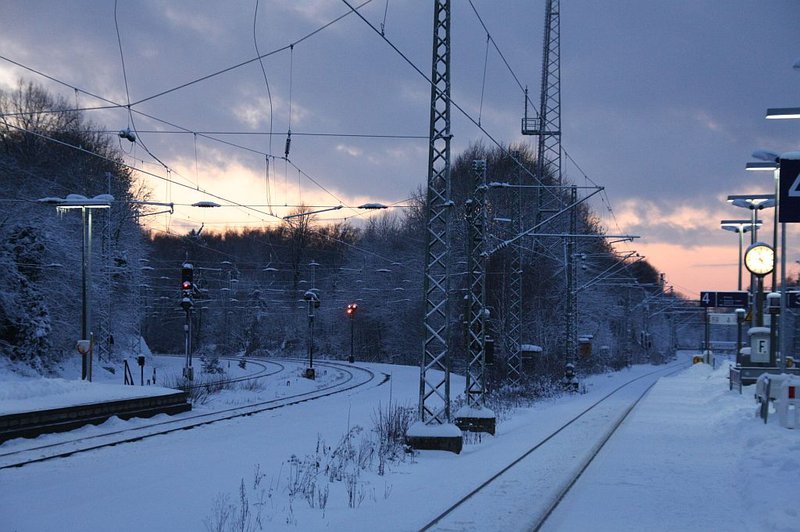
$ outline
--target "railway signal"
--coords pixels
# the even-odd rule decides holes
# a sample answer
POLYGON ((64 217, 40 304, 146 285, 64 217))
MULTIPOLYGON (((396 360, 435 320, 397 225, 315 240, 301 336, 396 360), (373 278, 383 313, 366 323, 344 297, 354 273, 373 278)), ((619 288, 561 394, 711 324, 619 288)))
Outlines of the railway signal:
POLYGON ((314 334, 313 332, 314 316, 315 318, 314 309, 319 308, 321 303, 317 289, 312 288, 304 293, 304 299, 308 304, 308 366, 305 372, 305 377, 312 380, 315 379, 315 370, 313 366, 313 338, 314 334))
POLYGON ((194 290, 193 273, 193 264, 186 262, 181 266, 181 297, 180 306, 184 309, 186 317, 184 328, 185 364, 183 371, 184 378, 190 381, 193 380, 193 372, 191 350, 191 329, 192 327, 191 312, 193 305, 193 294, 194 290))
POLYGON ((346 313, 349 318, 350 322, 350 355, 348 360, 350 363, 354 363, 354 317, 359 306, 355 303, 350 303, 346 309, 346 313))
POLYGON ((181 270, 181 306, 188 311, 193 305, 193 293, 194 289, 193 278, 193 265, 189 263, 183 263, 181 270))

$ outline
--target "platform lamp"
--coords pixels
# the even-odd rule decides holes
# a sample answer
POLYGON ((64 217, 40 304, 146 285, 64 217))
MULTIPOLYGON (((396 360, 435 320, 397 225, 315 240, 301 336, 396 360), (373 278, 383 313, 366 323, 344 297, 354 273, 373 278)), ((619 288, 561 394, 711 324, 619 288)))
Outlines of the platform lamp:
MULTIPOLYGON (((756 224, 757 212, 767 208, 771 208, 775 206, 775 196, 772 194, 748 194, 744 195, 728 195, 727 201, 737 207, 750 209, 751 215, 751 245, 757 242, 758 225, 756 224)), ((756 296, 755 275, 751 275, 750 289, 751 297, 751 301, 754 305, 756 296)))
MULTIPOLYGON (((780 174, 778 161, 779 155, 773 152, 765 150, 756 150, 752 155, 755 159, 760 159, 760 162, 750 162, 746 164, 746 170, 752 172, 772 172, 774 184, 775 212, 773 219, 773 236, 772 247, 778 254, 778 225, 780 205, 779 188, 779 182, 780 174)), ((772 292, 775 292, 777 288, 777 275, 772 275, 772 292)), ((783 251, 781 248, 781 255, 783 251)))
POLYGON ((92 213, 94 209, 109 209, 114 199, 110 194, 103 194, 90 198, 77 194, 69 194, 65 198, 55 197, 47 197, 36 200, 40 203, 54 205, 59 212, 80 208, 82 216, 82 271, 81 292, 82 296, 81 329, 81 338, 78 343, 78 349, 82 356, 82 380, 92 381, 92 338, 89 330, 90 312, 90 295, 92 224, 92 213))
POLYGON ((733 232, 738 234, 738 281, 737 288, 740 292, 742 289, 743 248, 743 240, 744 234, 760 227, 763 222, 760 220, 720 220, 720 228, 724 230, 733 232))
POLYGON ((751 210, 751 223, 753 227, 751 235, 751 245, 757 241, 756 213, 761 210, 775 206, 775 198, 774 194, 747 194, 743 195, 728 195, 727 202, 735 206, 751 210))
POLYGON ((791 108, 768 108, 766 115, 766 119, 800 119, 800 107, 795 107, 791 108))

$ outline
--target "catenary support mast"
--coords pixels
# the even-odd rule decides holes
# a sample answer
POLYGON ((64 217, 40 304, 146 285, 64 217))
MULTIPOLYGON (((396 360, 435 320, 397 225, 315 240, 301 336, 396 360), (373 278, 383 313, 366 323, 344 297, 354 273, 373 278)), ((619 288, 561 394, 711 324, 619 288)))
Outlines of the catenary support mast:
POLYGON ((451 422, 450 399, 450 364, 448 348, 449 316, 448 299, 450 276, 450 221, 452 210, 450 175, 451 108, 450 99, 450 42, 451 0, 435 0, 434 7, 429 144, 427 204, 426 254, 423 286, 425 303, 424 326, 424 341, 420 372, 419 421, 408 428, 407 441, 415 448, 442 449, 460 452, 463 442, 460 430, 451 422))

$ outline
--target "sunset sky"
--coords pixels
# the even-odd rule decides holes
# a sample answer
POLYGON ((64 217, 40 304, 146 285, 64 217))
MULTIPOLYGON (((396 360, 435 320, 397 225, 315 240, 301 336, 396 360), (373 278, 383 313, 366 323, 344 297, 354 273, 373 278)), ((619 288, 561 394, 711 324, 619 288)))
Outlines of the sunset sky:
MULTIPOLYGON (((191 228, 275 224, 297 204, 356 206, 367 202, 400 203, 426 181, 430 89, 426 82, 381 36, 353 13, 327 26, 350 9, 342 0, 251 1, 124 1, 82 1, 6 0, 0 8, 0 87, 12 89, 19 77, 39 83, 81 108, 114 107, 87 111, 86 116, 121 144, 128 163, 140 170, 155 200, 186 204, 205 199, 251 206, 202 210, 178 205, 173 216, 153 218, 153 228, 181 233, 191 228), (136 146, 116 135, 126 127, 139 132, 136 146), (256 58, 256 43, 264 64, 254 61, 188 85, 180 86, 256 58), (292 131, 290 163, 282 160, 288 129, 292 131)), ((724 203, 729 194, 770 193, 774 184, 769 173, 746 173, 744 168, 756 148, 782 152, 800 149, 800 120, 766 121, 767 107, 800 107, 800 69, 792 67, 800 58, 800 3, 796 0, 677 0, 666 2, 631 0, 562 0, 561 5, 562 126, 565 176, 579 185, 598 183, 606 192, 590 203, 610 234, 640 234, 640 240, 619 246, 644 254, 676 290, 694 298, 700 290, 736 289, 737 237, 718 228, 720 219, 748 218, 749 212, 724 203)), ((519 133, 525 85, 536 103, 539 97, 544 0, 457 0, 453 2, 452 45, 452 99, 502 144, 536 141, 519 133), (482 21, 502 54, 488 44, 482 21)), ((361 10, 362 15, 427 76, 430 70, 433 2, 420 0, 371 0, 361 10)), ((477 141, 492 146, 490 138, 453 108, 453 155, 477 141)), ((788 260, 796 276, 800 229, 790 224, 788 260)), ((365 212, 346 208, 328 214, 331 219, 363 219, 365 212)), ((761 239, 771 242, 772 213, 766 212, 761 239)))

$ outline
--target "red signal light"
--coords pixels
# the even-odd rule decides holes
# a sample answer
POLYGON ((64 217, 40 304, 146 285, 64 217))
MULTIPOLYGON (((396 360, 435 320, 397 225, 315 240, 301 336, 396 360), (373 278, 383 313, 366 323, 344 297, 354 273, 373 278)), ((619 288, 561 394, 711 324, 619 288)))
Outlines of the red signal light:
POLYGON ((182 284, 182 289, 185 290, 190 290, 192 287, 192 285, 190 281, 183 281, 182 284))

